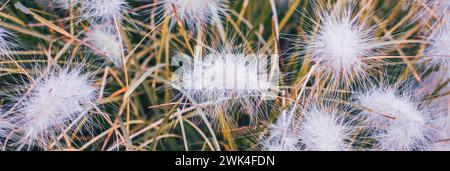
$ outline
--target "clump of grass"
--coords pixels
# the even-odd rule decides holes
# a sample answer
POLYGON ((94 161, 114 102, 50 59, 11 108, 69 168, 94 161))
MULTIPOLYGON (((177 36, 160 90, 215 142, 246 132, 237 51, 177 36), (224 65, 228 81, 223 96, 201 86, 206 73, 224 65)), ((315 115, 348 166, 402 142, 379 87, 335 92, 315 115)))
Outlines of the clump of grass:
POLYGON ((448 3, 443 1, 409 0, 405 1, 369 0, 352 1, 348 0, 319 1, 301 0, 279 1, 242 0, 238 1, 216 0, 158 0, 145 2, 130 0, 62 0, 17 1, 8 0, 0 2, 0 150, 74 150, 79 151, 96 150, 101 151, 124 150, 154 151, 159 150, 199 150, 210 151, 231 150, 344 151, 371 150, 449 150, 450 127, 448 109, 448 3))

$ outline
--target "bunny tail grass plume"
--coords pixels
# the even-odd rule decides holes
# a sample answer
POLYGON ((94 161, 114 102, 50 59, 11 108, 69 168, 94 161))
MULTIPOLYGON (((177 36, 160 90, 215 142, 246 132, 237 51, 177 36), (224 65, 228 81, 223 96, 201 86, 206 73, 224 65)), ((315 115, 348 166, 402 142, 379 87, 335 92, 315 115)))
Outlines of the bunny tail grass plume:
POLYGON ((366 117, 370 126, 373 126, 374 132, 374 137, 377 141, 379 145, 379 150, 407 151, 416 150, 425 150, 429 148, 433 135, 434 130, 429 126, 431 119, 425 110, 419 109, 420 102, 418 96, 408 92, 399 93, 396 87, 386 87, 375 88, 365 93, 360 94, 357 98, 362 110, 361 114, 366 117))
MULTIPOLYGON (((231 109, 237 105, 244 107, 237 110, 247 110, 252 121, 258 119, 256 112, 262 107, 260 102, 271 99, 278 94, 278 77, 276 73, 271 77, 269 77, 270 66, 267 61, 267 55, 259 54, 254 55, 248 54, 236 47, 226 47, 221 50, 209 52, 207 55, 201 57, 196 55, 192 62, 192 58, 186 55, 177 55, 178 59, 183 62, 177 73, 178 77, 173 78, 173 85, 180 88, 183 93, 194 103, 196 102, 207 106, 209 115, 215 120, 220 116, 222 108, 226 110, 231 109)), ((236 114, 236 111, 231 112, 236 114)))
POLYGON ((0 27, 0 59, 9 52, 9 50, 15 47, 15 41, 14 37, 11 33, 4 29, 5 28, 0 27))
MULTIPOLYGON (((18 124, 19 128, 22 132, 22 139, 20 144, 31 146, 38 146, 45 149, 49 143, 54 141, 61 134, 68 134, 71 129, 75 129, 73 125, 84 119, 89 119, 89 113, 95 105, 96 90, 92 85, 92 81, 89 75, 81 72, 81 67, 54 69, 48 72, 44 72, 39 76, 35 78, 35 84, 30 84, 29 89, 27 94, 23 94, 23 97, 17 97, 23 101, 18 100, 19 104, 17 111, 17 116, 19 120, 18 124)), ((82 126, 88 126, 86 123, 82 126)))
POLYGON ((336 109, 328 110, 320 109, 315 106, 305 112, 301 122, 300 127, 301 142, 304 150, 311 151, 346 151, 351 150, 350 146, 348 142, 351 138, 352 133, 357 130, 350 124, 354 121, 346 121, 344 114, 340 112, 336 109))
POLYGON ((365 70, 370 67, 362 60, 362 58, 374 55, 374 54, 380 45, 372 35, 374 29, 368 26, 367 20, 359 20, 359 16, 354 14, 355 5, 351 3, 341 7, 336 4, 334 7, 327 7, 330 9, 325 9, 318 3, 320 5, 316 5, 315 11, 320 12, 318 15, 320 20, 313 28, 317 27, 318 29, 317 33, 307 33, 307 39, 304 44, 307 53, 311 53, 311 57, 316 66, 316 70, 323 72, 323 76, 339 83, 354 80, 359 80, 356 78, 363 78, 367 75, 365 70))
POLYGON ((436 132, 436 137, 434 137, 433 142, 431 149, 437 151, 450 151, 450 110, 449 106, 450 100, 449 95, 447 94, 450 90, 450 85, 444 83, 445 87, 439 88, 442 84, 442 82, 447 81, 449 77, 445 77, 443 81, 438 81, 441 76, 438 71, 429 76, 420 84, 419 89, 424 92, 430 94, 436 94, 434 98, 426 106, 428 112, 429 112, 432 119, 431 124, 432 128, 435 128, 436 132), (434 78, 435 76, 434 80, 430 80, 434 78))
POLYGON ((268 137, 264 137, 261 141, 262 151, 299 151, 301 150, 299 142, 300 142, 300 137, 299 133, 297 129, 296 130, 292 121, 293 119, 285 109, 278 118, 275 124, 272 124, 269 126, 268 137))
POLYGON ((98 27, 94 27, 91 31, 87 33, 87 36, 86 41, 91 44, 97 49, 93 50, 102 51, 100 52, 96 52, 101 56, 106 56, 109 61, 113 63, 116 67, 121 67, 122 65, 122 50, 120 43, 121 43, 119 38, 115 32, 115 29, 110 27, 104 26, 96 26, 98 27))
POLYGON ((109 22, 114 21, 122 21, 129 7, 127 1, 123 0, 78 0, 80 5, 80 11, 81 19, 85 20, 88 19, 95 23, 101 23, 109 21, 109 22))
POLYGON ((447 72, 449 68, 450 53, 448 50, 450 47, 450 24, 446 23, 441 26, 434 32, 428 37, 429 45, 426 49, 425 52, 425 56, 422 61, 427 61, 431 64, 428 66, 435 67, 439 67, 443 73, 447 73, 445 76, 447 79, 449 76, 447 72))
MULTIPOLYGON (((227 0, 206 0, 208 1, 202 0, 162 0, 159 2, 163 10, 165 10, 170 15, 175 16, 175 12, 183 24, 187 24, 188 28, 195 28, 199 24, 205 24, 211 22, 214 20, 219 20, 221 16, 225 14, 227 10, 227 0)), ((219 21, 213 21, 216 22, 221 22, 219 21)))

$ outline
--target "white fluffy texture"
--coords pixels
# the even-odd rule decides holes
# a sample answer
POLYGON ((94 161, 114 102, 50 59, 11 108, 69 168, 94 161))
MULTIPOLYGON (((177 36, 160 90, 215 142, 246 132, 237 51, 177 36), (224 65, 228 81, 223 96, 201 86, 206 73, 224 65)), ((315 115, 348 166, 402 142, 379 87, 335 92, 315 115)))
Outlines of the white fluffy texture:
POLYGON ((300 126, 301 141, 304 146, 303 149, 310 151, 344 151, 349 150, 349 146, 346 142, 346 140, 350 139, 351 132, 353 131, 351 127, 345 121, 343 117, 336 111, 327 112, 323 110, 315 108, 313 108, 305 113, 303 120, 300 126))
POLYGON ((112 21, 116 20, 119 22, 123 19, 129 7, 127 2, 124 0, 79 0, 80 7, 81 11, 80 14, 82 19, 92 19, 93 22, 99 22, 112 21))
MULTIPOLYGON (((432 66, 440 66, 441 71, 448 71, 449 67, 450 51, 450 24, 444 24, 435 32, 431 34, 428 38, 429 43, 430 43, 425 52, 425 56, 424 60, 430 60, 431 67, 432 66)), ((446 74, 449 78, 450 74, 446 74)))
POLYGON ((271 84, 268 80, 267 73, 260 73, 259 69, 264 66, 258 66, 258 62, 254 58, 248 57, 243 54, 231 54, 227 55, 223 54, 216 54, 209 56, 205 59, 190 72, 184 74, 184 88, 193 90, 202 89, 213 92, 218 91, 242 91, 242 93, 251 94, 255 91, 258 92, 270 89, 271 84))
POLYGON ((358 97, 359 103, 364 109, 362 113, 368 120, 371 125, 375 127, 376 136, 374 135, 380 146, 381 150, 405 151, 418 150, 426 150, 430 144, 431 137, 433 131, 429 126, 430 116, 426 115, 426 113, 418 108, 417 98, 407 94, 399 95, 394 88, 385 87, 383 88, 374 89, 358 97))
POLYGON ((188 25, 188 27, 194 27, 198 24, 210 22, 212 18, 213 19, 218 19, 219 16, 223 15, 226 11, 226 0, 161 0, 160 2, 165 10, 168 11, 174 15, 173 11, 173 6, 175 6, 176 12, 181 21, 188 25))
POLYGON ((225 100, 229 98, 229 96, 238 97, 255 97, 267 95, 274 86, 268 78, 268 73, 267 69, 263 70, 263 68, 267 68, 267 64, 259 63, 256 58, 247 56, 244 54, 230 54, 214 53, 205 57, 202 61, 195 63, 193 68, 186 68, 183 73, 182 80, 182 87, 200 100, 204 99, 211 100, 225 100))
POLYGON ((262 139, 261 143, 262 147, 262 150, 267 151, 300 151, 301 149, 299 143, 300 139, 300 135, 299 135, 297 130, 293 126, 292 119, 289 115, 288 116, 289 112, 283 111, 281 115, 278 118, 275 124, 271 124, 269 127, 269 137, 262 139))
MULTIPOLYGON (((260 57, 260 60, 255 56, 242 53, 230 53, 214 52, 203 57, 198 62, 192 61, 192 58, 185 55, 183 58, 190 62, 184 63, 177 74, 179 77, 175 84, 184 91, 181 91, 190 98, 194 99, 198 103, 207 105, 206 111, 213 120, 217 120, 217 118, 222 116, 221 112, 222 108, 231 110, 233 106, 238 105, 250 115, 252 121, 259 119, 257 112, 261 110, 258 104, 263 100, 273 99, 275 91, 277 93, 278 84, 276 75, 269 80, 269 71, 268 64, 261 61, 268 58, 260 57)), ((229 115, 225 115, 227 121, 232 121, 229 115)), ((231 112, 236 114, 236 111, 231 112)))
POLYGON ((437 128, 438 133, 436 137, 432 146, 432 150, 437 151, 450 151, 450 115, 448 105, 450 99, 447 97, 439 100, 434 103, 432 107, 434 109, 441 109, 439 113, 435 114, 437 115, 433 120, 433 126, 437 128))
POLYGON ((6 30, 1 27, 0 28, 0 57, 4 55, 6 52, 7 54, 9 50, 15 46, 13 39, 14 39, 12 34, 6 30))
MULTIPOLYGON (((432 150, 439 151, 450 151, 450 111, 449 109, 450 99, 448 95, 444 96, 442 96, 437 98, 433 100, 431 104, 427 105, 427 109, 432 117, 431 122, 432 127, 436 130, 436 134, 433 138, 433 144, 431 148, 432 150)), ((448 86, 447 86, 441 90, 440 94, 443 94, 449 91, 450 87, 448 86)))
POLYGON ((450 100, 449 96, 444 94, 450 91, 450 85, 447 84, 442 88, 438 87, 445 83, 449 77, 442 77, 448 74, 441 72, 444 70, 438 70, 440 71, 433 72, 424 79, 419 85, 418 89, 420 93, 428 95, 428 94, 437 93, 437 95, 445 95, 435 98, 431 103, 426 106, 426 108, 431 117, 431 125, 436 131, 436 136, 433 137, 433 144, 431 148, 432 150, 439 151, 445 150, 448 151, 450 150, 450 141, 448 141, 450 138, 450 112, 449 108, 450 100), (439 91, 435 91, 438 89, 439 88, 439 91))
MULTIPOLYGON (((425 51, 425 56, 422 61, 425 62, 429 62, 429 67, 438 67, 439 70, 434 71, 428 76, 424 80, 420 85, 420 89, 426 93, 429 94, 433 93, 438 87, 440 89, 438 93, 442 95, 446 93, 450 90, 450 86, 446 82, 450 77, 450 23, 444 23, 428 37, 429 45, 425 51), (439 87, 445 83, 445 87, 439 87)), ((439 132, 437 139, 437 142, 433 144, 432 149, 440 151, 443 150, 450 150, 450 141, 440 141, 450 138, 450 128, 449 99, 447 95, 434 100, 432 104, 427 107, 431 109, 433 114, 436 115, 433 119, 433 126, 436 127, 439 132)), ((450 3, 447 3, 448 6, 450 3)))
POLYGON ((94 50, 100 51, 102 52, 96 52, 102 56, 106 56, 108 60, 114 64, 115 66, 120 67, 122 66, 122 52, 120 42, 120 40, 114 30, 107 27, 97 27, 87 33, 87 42, 93 45, 96 49, 94 50))
POLYGON ((19 113, 21 117, 20 128, 23 132, 23 140, 28 144, 33 146, 36 141, 37 145, 45 146, 50 137, 66 128, 69 124, 87 116, 88 112, 94 107, 94 101, 96 97, 96 91, 91 82, 88 75, 82 74, 80 70, 76 69, 62 69, 64 70, 54 71, 47 75, 43 75, 41 79, 36 79, 37 83, 33 86, 30 94, 25 96, 26 98, 21 104, 19 113))
POLYGON ((336 9, 331 12, 323 12, 320 16, 321 19, 318 33, 314 35, 310 35, 310 43, 306 46, 312 54, 312 59, 318 67, 317 69, 322 70, 331 76, 335 77, 341 74, 344 78, 353 73, 359 75, 363 75, 366 64, 362 62, 361 58, 372 55, 373 51, 376 46, 376 43, 371 35, 371 28, 367 27, 367 24, 359 22, 357 17, 352 15, 353 7, 349 7, 342 9, 336 9))

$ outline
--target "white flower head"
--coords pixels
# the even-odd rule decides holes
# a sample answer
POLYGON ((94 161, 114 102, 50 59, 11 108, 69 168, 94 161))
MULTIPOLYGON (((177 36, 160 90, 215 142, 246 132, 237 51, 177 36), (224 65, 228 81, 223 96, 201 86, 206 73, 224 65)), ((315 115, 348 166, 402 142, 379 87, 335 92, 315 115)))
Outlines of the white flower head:
POLYGON ((375 137, 381 150, 407 151, 414 150, 426 150, 431 143, 431 139, 433 135, 433 129, 428 125, 430 121, 430 116, 423 110, 419 109, 419 98, 407 92, 399 93, 396 87, 383 87, 381 88, 375 88, 365 93, 361 94, 357 97, 359 104, 363 110, 360 113, 366 117, 370 125, 374 127, 375 137))
MULTIPOLYGON (((252 111, 257 111, 260 100, 265 100, 272 99, 278 94, 278 74, 274 73, 271 78, 269 75, 270 67, 267 61, 268 59, 267 55, 261 54, 251 55, 235 49, 230 50, 227 47, 227 50, 214 51, 204 56, 197 56, 193 59, 187 55, 178 55, 174 65, 179 66, 178 62, 182 61, 184 63, 176 73, 179 77, 172 78, 174 85, 179 87, 191 99, 199 103, 207 103, 213 110, 219 108, 223 105, 231 107, 235 104, 243 105, 245 110, 252 111)), ((218 118, 215 115, 216 112, 211 112, 213 118, 218 118)), ((255 116, 253 119, 257 119, 255 116)))
POLYGON ((281 114, 278 118, 275 124, 271 124, 269 127, 269 135, 261 140, 262 150, 267 151, 301 151, 300 140, 300 135, 294 124, 293 119, 290 115, 290 113, 285 110, 281 114))
POLYGON ((308 35, 309 39, 306 43, 306 51, 312 53, 312 60, 318 68, 315 68, 331 78, 338 79, 337 77, 341 77, 343 81, 347 80, 353 74, 357 77, 361 77, 366 74, 365 69, 370 68, 362 59, 362 58, 374 55, 377 49, 378 43, 372 35, 372 28, 363 20, 359 20, 359 16, 353 14, 355 8, 351 3, 347 8, 334 6, 333 10, 321 10, 319 6, 321 12, 319 15, 318 32, 313 34, 308 35))
MULTIPOLYGON (((450 24, 446 23, 441 26, 434 32, 428 37, 429 45, 426 49, 425 52, 425 56, 424 60, 429 60, 431 68, 432 67, 434 67, 439 66, 442 71, 448 71, 450 63, 450 53, 448 49, 450 48, 450 24)), ((447 77, 450 76, 450 74, 449 73, 447 77)))
POLYGON ((10 49, 14 48, 16 46, 15 41, 13 34, 12 34, 6 30, 4 28, 0 27, 0 58, 4 55, 8 53, 10 49))
POLYGON ((312 151, 345 151, 350 150, 350 146, 347 141, 351 138, 352 132, 356 130, 346 120, 343 114, 334 109, 329 111, 317 108, 318 107, 312 107, 311 109, 304 113, 303 119, 300 126, 300 131, 301 141, 305 150, 312 151))
POLYGON ((227 0, 161 0, 160 2, 164 10, 166 11, 171 15, 175 17, 175 12, 179 19, 190 28, 194 28, 199 24, 204 24, 208 23, 212 20, 219 20, 222 15, 226 13, 227 9, 227 0))
POLYGON ((85 20, 86 19, 91 19, 92 22, 99 23, 115 21, 121 22, 124 17, 126 14, 129 7, 127 2, 124 0, 79 0, 80 11, 81 19, 85 20))
MULTIPOLYGON (((431 120, 431 125, 435 130, 436 135, 433 138, 433 144, 431 147, 432 150, 437 151, 444 151, 442 150, 449 151, 450 149, 450 110, 449 105, 450 99, 448 95, 444 95, 432 99, 430 103, 425 106, 428 113, 429 113, 431 120)), ((448 85, 435 94, 439 95, 444 94, 449 91, 450 87, 448 85)), ((437 86, 436 80, 435 78, 434 82, 427 83, 423 82, 421 84, 433 84, 433 86, 437 86)), ((423 85, 419 88, 423 89, 423 85)))
POLYGON ((122 62, 122 50, 119 37, 115 31, 115 29, 109 27, 97 26, 99 27, 94 27, 91 31, 87 33, 87 36, 86 41, 90 44, 95 47, 94 51, 101 56, 104 56, 117 67, 121 67, 123 63, 122 62))
POLYGON ((74 124, 83 119, 88 119, 88 114, 95 105, 96 90, 92 85, 92 81, 89 75, 82 72, 80 68, 64 68, 62 69, 54 69, 46 74, 44 73, 35 79, 35 83, 30 85, 28 91, 17 100, 19 104, 16 116, 18 118, 15 124, 18 126, 22 133, 21 144, 32 146, 36 145, 45 148, 48 142, 60 133, 67 133, 64 129, 73 128, 74 124))

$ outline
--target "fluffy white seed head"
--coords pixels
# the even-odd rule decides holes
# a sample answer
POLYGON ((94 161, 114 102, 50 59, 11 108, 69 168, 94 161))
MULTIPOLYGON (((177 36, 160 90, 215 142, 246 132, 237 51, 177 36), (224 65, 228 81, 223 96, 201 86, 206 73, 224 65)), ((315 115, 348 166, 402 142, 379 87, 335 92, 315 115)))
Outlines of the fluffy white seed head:
POLYGON ((11 33, 4 29, 5 28, 0 27, 0 58, 6 54, 7 54, 10 49, 16 46, 15 45, 14 37, 11 33))
POLYGON ((400 94, 396 92, 396 89, 391 87, 383 87, 374 89, 358 96, 359 103, 363 109, 362 113, 368 120, 370 124, 374 127, 375 133, 375 138, 378 142, 381 150, 400 150, 404 151, 417 150, 423 150, 429 147, 433 131, 429 125, 430 118, 425 111, 418 108, 418 98, 406 93, 400 94))
POLYGON ((194 62, 193 67, 184 68, 184 71, 182 75, 182 87, 200 101, 207 100, 226 100, 232 98, 249 97, 247 98, 269 95, 271 90, 275 88, 275 86, 268 76, 267 63, 264 63, 257 58, 243 54, 236 54, 214 53, 204 57, 202 61, 194 62))
POLYGON ((311 151, 344 151, 349 150, 349 146, 347 142, 351 137, 350 136, 353 130, 353 128, 348 124, 345 121, 341 114, 334 110, 330 112, 313 107, 313 108, 305 113, 303 120, 300 126, 301 141, 304 146, 303 149, 311 151))
POLYGON ((92 83, 88 75, 84 74, 78 69, 62 69, 53 71, 47 74, 42 75, 35 79, 36 83, 30 86, 31 91, 19 98, 24 98, 20 103, 18 111, 19 121, 17 125, 23 132, 21 144, 34 145, 44 147, 52 137, 66 129, 70 124, 75 123, 88 115, 89 111, 94 107, 94 101, 96 97, 96 90, 92 85, 92 83))
POLYGON ((196 90, 205 90, 213 95, 221 92, 230 94, 235 92, 244 95, 250 95, 270 90, 272 84, 269 81, 267 77, 267 73, 261 73, 260 69, 263 67, 258 66, 257 60, 244 54, 221 54, 219 53, 208 56, 190 72, 189 71, 183 75, 183 86, 185 89, 196 90))
POLYGON ((312 59, 316 64, 318 70, 323 71, 327 75, 333 77, 341 76, 344 80, 353 74, 360 76, 365 74, 365 70, 368 66, 362 61, 362 57, 372 56, 377 46, 377 43, 371 34, 373 30, 363 21, 359 21, 357 16, 352 15, 354 7, 350 6, 346 8, 336 8, 329 12, 322 12, 319 16, 320 20, 317 33, 309 35, 309 40, 306 45, 307 51, 312 53, 312 59))
MULTIPOLYGON (((450 54, 449 50, 450 48, 450 24, 444 24, 437 30, 428 37, 429 45, 426 50, 425 52, 425 56, 424 60, 429 60, 430 64, 430 66, 434 67, 439 66, 441 70, 447 72, 450 66, 449 67, 450 54)), ((447 78, 450 74, 446 74, 447 78)))
POLYGON ((220 16, 226 12, 227 6, 226 8, 227 0, 163 0, 160 2, 163 7, 163 9, 167 11, 171 15, 175 16, 174 9, 175 6, 176 13, 181 21, 186 24, 191 28, 197 26, 197 24, 205 24, 209 22, 213 19, 214 20, 218 20, 220 16))
MULTIPOLYGON (((433 143, 431 149, 435 151, 450 151, 450 110, 449 106, 450 100, 449 96, 445 95, 446 96, 441 96, 436 98, 431 101, 431 103, 426 105, 426 109, 430 115, 431 119, 431 124, 430 124, 435 131, 435 136, 433 136, 433 143)), ((450 90, 450 88, 447 84, 441 91, 436 94, 440 94, 438 95, 444 94, 450 90)), ((437 83, 432 82, 435 90, 437 83)), ((422 84, 420 88, 424 88, 422 84)))
POLYGON ((269 125, 269 137, 264 137, 261 141, 262 150, 267 151, 300 151, 301 147, 299 143, 300 141, 300 135, 298 131, 292 122, 293 118, 289 116, 289 112, 283 111, 277 120, 275 124, 269 125))
POLYGON ((87 33, 87 37, 86 41, 90 44, 95 47, 94 51, 98 51, 97 54, 101 55, 99 56, 104 56, 117 67, 121 67, 122 65, 122 49, 120 44, 120 40, 117 34, 114 30, 116 30, 109 27, 95 27, 94 29, 87 33))
POLYGON ((119 22, 123 19, 125 14, 129 7, 127 2, 124 0, 79 0, 80 10, 81 19, 85 20, 86 19, 91 19, 91 21, 96 22, 100 22, 100 23, 108 21, 113 21, 115 20, 119 22))
MULTIPOLYGON (((212 109, 209 112, 213 118, 217 118, 215 110, 220 110, 222 106, 232 107, 236 104, 241 105, 241 109, 253 113, 259 110, 258 104, 263 100, 273 99, 278 93, 278 77, 276 72, 269 78, 269 72, 271 67, 268 62, 268 56, 260 54, 256 55, 252 55, 240 52, 224 50, 211 52, 204 56, 198 56, 193 59, 186 55, 178 55, 179 59, 183 62, 181 67, 177 71, 175 77, 172 77, 173 85, 181 89, 184 94, 198 103, 205 104, 212 109)), ((254 115, 250 115, 254 119, 258 119, 254 115)))

